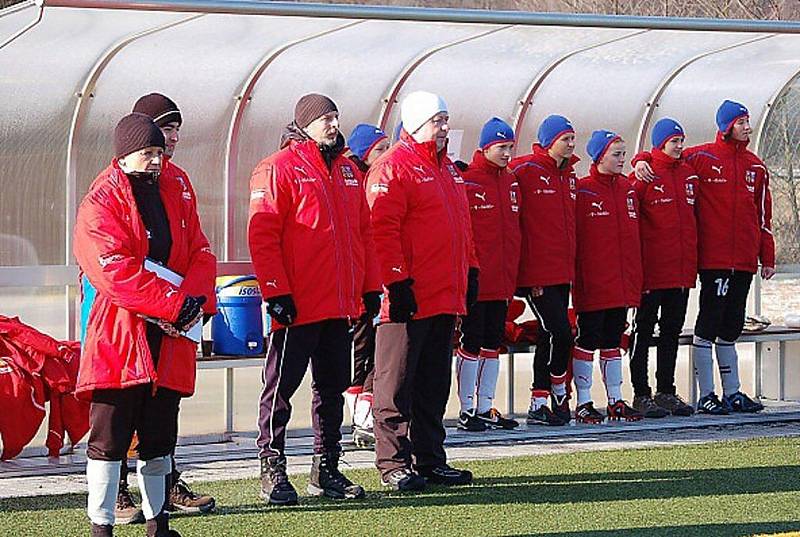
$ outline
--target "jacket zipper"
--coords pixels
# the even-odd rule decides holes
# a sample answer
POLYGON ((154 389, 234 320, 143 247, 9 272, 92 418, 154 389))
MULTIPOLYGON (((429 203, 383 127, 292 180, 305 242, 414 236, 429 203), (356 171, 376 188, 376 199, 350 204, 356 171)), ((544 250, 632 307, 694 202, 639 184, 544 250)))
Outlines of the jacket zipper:
MULTIPOLYGON (((440 162, 437 171, 437 184, 442 195, 442 200, 447 212, 454 244, 456 244, 456 230, 455 221, 453 217, 452 210, 448 201, 449 196, 445 193, 442 177, 441 163, 440 162)), ((462 297, 466 295, 466 290, 461 287, 460 281, 464 281, 466 275, 462 272, 465 260, 461 257, 465 252, 459 251, 459 268, 460 266, 459 274, 461 278, 455 277, 454 279, 456 288, 462 297)), ((451 183, 450 192, 458 193, 456 186, 455 180, 448 170, 448 175, 451 183)))

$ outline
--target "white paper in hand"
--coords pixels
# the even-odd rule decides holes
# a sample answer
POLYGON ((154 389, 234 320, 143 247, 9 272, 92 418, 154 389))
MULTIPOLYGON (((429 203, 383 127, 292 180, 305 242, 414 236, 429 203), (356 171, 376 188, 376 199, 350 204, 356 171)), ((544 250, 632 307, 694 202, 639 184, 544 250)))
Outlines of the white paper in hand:
MULTIPOLYGON (((179 288, 184 278, 181 275, 162 265, 146 257, 144 264, 145 269, 156 274, 160 278, 171 283, 179 288)), ((182 336, 196 343, 200 343, 202 336, 202 323, 198 322, 187 331, 180 332, 182 336)), ((145 318, 151 322, 155 322, 155 319, 145 318)))

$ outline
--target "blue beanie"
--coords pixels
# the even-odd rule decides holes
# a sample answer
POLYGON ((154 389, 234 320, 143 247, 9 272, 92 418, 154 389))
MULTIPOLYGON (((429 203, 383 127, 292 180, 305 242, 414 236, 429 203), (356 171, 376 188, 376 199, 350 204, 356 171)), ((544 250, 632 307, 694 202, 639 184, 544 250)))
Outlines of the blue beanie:
POLYGON ((684 131, 681 125, 676 121, 670 118, 662 118, 653 127, 651 135, 652 144, 654 148, 662 149, 667 141, 676 136, 686 137, 684 131))
POLYGON ((587 145, 587 152, 595 163, 599 162, 611 144, 616 141, 621 139, 621 137, 612 131, 604 130, 594 130, 587 145))
POLYGON ((550 148, 558 139, 562 135, 569 132, 574 133, 574 129, 571 123, 566 117, 558 115, 549 115, 540 125, 537 136, 540 145, 546 149, 550 148))
POLYGON ((482 150, 491 145, 499 143, 513 142, 515 138, 514 132, 511 126, 503 120, 497 117, 493 117, 485 123, 480 133, 479 146, 482 150))
POLYGON ((355 155, 360 159, 364 160, 372 148, 380 141, 387 137, 383 130, 376 126, 365 124, 358 124, 351 133, 348 139, 348 146, 355 155))
POLYGON ((725 134, 729 131, 733 123, 739 118, 743 116, 748 116, 749 112, 745 106, 739 103, 729 100, 725 100, 718 109, 716 115, 716 121, 719 131, 725 134))

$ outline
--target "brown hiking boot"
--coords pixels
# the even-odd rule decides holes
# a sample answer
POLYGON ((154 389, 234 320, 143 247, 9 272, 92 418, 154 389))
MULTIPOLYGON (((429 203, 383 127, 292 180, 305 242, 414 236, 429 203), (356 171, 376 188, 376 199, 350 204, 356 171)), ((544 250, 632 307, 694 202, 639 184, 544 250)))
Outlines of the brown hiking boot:
POLYGON ((136 504, 126 482, 121 482, 119 486, 115 507, 115 525, 137 524, 144 523, 145 519, 143 512, 136 504))
POLYGON ((694 409, 679 397, 675 394, 669 393, 656 393, 654 399, 656 404, 669 412, 675 416, 690 416, 694 413, 694 409))
POLYGON ((215 507, 215 500, 212 496, 203 494, 195 493, 184 480, 179 478, 174 480, 169 491, 169 498, 165 509, 170 512, 197 513, 210 513, 215 507))

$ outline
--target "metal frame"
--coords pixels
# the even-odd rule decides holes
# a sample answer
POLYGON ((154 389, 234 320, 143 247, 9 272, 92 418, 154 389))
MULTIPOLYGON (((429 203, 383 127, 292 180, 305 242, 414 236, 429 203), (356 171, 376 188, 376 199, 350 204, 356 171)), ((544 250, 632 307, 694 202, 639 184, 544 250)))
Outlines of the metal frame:
MULTIPOLYGON (((42 4, 38 2, 34 3, 39 7, 36 19, 31 22, 5 40, 0 45, 0 50, 18 38, 39 23, 43 19, 44 8, 42 4)), ((31 6, 31 3, 26 2, 18 5, 12 6, 6 10, 0 11, 0 16, 5 16, 31 6)))

